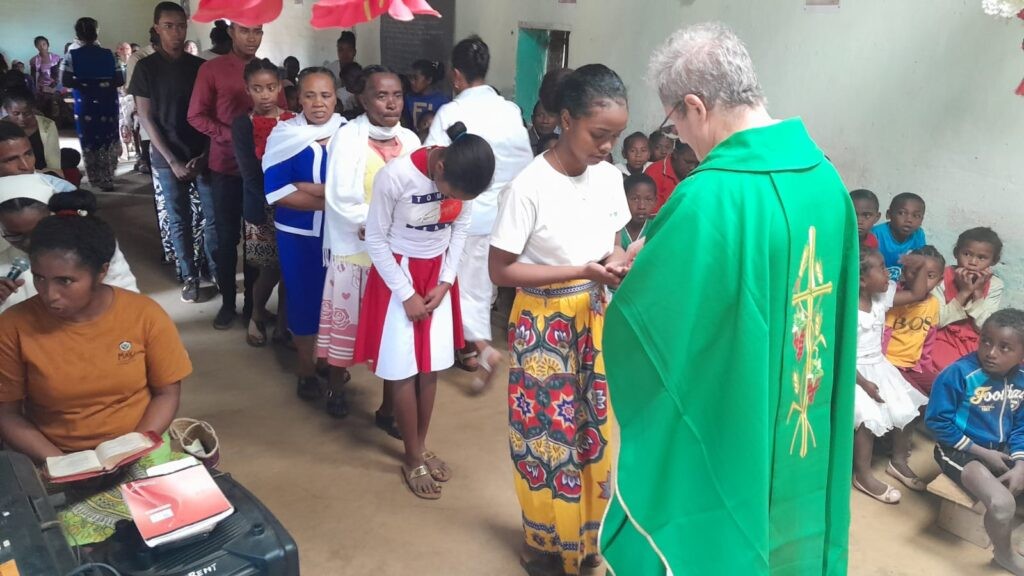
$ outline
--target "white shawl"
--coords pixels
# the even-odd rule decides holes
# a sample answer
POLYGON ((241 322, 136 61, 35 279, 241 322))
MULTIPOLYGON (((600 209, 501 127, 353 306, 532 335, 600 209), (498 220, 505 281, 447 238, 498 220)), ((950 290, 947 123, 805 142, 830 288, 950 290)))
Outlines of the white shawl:
POLYGON ((384 140, 393 134, 402 145, 401 155, 406 155, 420 147, 420 141, 415 133, 399 125, 391 129, 372 125, 364 113, 342 128, 328 146, 328 166, 325 184, 326 208, 325 246, 336 256, 351 256, 365 251, 365 242, 359 239, 360 228, 365 224, 369 207, 365 199, 365 172, 369 138, 384 140))
POLYGON ((324 125, 312 125, 308 123, 304 115, 300 114, 293 118, 277 124, 268 139, 262 165, 264 171, 273 166, 290 159, 301 152, 315 142, 333 137, 346 122, 339 114, 333 114, 329 120, 324 125))

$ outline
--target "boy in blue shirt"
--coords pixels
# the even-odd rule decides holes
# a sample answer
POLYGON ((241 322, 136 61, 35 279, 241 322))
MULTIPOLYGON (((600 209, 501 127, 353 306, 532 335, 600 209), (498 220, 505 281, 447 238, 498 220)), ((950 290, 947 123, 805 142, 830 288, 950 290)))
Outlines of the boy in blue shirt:
POLYGON ((902 267, 899 262, 902 256, 927 244, 925 233, 921 228, 926 208, 925 202, 918 194, 902 193, 894 197, 886 214, 888 221, 874 227, 872 231, 878 241, 878 248, 883 256, 892 281, 898 282, 902 273, 902 267))
POLYGON ((1005 309, 993 313, 983 326, 978 352, 966 356, 943 371, 934 383, 925 419, 936 438, 935 457, 942 471, 986 507, 984 524, 993 543, 995 561, 1014 574, 1024 574, 1024 559, 1011 545, 1012 524, 1016 509, 1015 497, 1024 491, 1024 370, 1020 367, 1024 359, 1024 310, 1005 309))

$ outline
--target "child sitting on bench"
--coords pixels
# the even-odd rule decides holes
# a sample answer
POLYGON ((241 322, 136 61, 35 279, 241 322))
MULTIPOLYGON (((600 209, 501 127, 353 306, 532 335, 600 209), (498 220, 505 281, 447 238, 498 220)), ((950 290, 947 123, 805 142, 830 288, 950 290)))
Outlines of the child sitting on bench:
POLYGON ((978 351, 964 357, 944 370, 934 383, 926 414, 926 423, 936 436, 935 458, 944 473, 985 506, 984 526, 993 543, 995 562, 1018 576, 1024 575, 1024 559, 1011 545, 1012 522, 1016 511, 1015 497, 1024 491, 1024 373, 1020 364, 1024 361, 1024 310, 1005 309, 993 313, 982 327, 978 351))

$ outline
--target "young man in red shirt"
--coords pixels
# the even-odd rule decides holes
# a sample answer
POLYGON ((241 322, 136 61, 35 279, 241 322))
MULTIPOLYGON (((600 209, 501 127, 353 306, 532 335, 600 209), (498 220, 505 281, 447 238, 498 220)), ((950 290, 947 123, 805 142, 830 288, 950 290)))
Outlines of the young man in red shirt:
MULTIPOLYGON (((217 241, 215 252, 218 285, 222 296, 222 305, 214 321, 214 329, 227 330, 235 320, 237 247, 241 239, 242 221, 243 183, 235 157, 230 127, 237 117, 250 112, 252 103, 246 89, 243 71, 246 65, 253 59, 262 42, 263 26, 249 27, 233 22, 228 30, 233 42, 231 52, 208 61, 200 67, 188 110, 188 121, 197 130, 210 138, 209 164, 214 195, 214 214, 205 216, 214 218, 217 241)), ((245 310, 251 307, 251 288, 259 271, 245 265, 245 310)))

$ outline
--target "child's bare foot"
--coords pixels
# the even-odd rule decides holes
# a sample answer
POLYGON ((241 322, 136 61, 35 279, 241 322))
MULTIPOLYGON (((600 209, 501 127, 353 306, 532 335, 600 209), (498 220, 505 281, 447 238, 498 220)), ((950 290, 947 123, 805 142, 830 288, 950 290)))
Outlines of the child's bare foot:
POLYGON ((1023 556, 1011 550, 1006 554, 1002 554, 998 551, 994 553, 994 558, 995 562, 1005 569, 1017 576, 1024 576, 1024 556, 1023 556))

